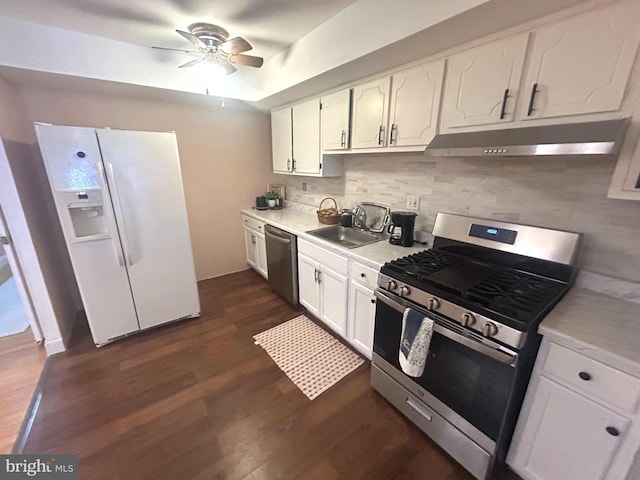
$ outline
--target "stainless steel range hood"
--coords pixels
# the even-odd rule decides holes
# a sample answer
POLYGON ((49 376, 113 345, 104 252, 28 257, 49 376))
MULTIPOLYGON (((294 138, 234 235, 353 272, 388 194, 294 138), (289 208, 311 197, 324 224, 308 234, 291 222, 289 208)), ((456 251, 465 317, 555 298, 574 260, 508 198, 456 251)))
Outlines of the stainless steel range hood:
POLYGON ((618 155, 629 122, 629 118, 604 121, 529 127, 477 132, 472 132, 436 135, 431 143, 426 147, 425 155, 432 156, 480 157, 499 156, 575 155, 618 155))

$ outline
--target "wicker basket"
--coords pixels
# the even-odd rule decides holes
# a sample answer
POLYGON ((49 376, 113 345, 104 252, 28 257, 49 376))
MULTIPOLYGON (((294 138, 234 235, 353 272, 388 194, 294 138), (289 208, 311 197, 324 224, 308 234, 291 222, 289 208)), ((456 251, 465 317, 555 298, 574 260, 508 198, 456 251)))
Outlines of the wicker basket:
POLYGON ((320 203, 318 211, 317 210, 318 221, 323 224, 332 225, 336 224, 340 222, 341 216, 338 211, 336 200, 330 197, 328 197, 323 199, 320 203), (335 207, 329 208, 322 208, 323 203, 328 200, 332 201, 335 207))

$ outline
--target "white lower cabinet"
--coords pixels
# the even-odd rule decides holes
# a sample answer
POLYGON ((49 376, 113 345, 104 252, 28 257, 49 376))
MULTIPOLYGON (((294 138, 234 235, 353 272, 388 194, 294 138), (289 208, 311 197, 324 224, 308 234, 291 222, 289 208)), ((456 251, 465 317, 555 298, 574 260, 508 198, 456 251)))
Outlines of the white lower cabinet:
POLYGON ((375 301, 374 290, 357 282, 352 279, 350 282, 349 301, 349 314, 348 337, 349 342, 363 354, 371 360, 373 341, 375 310, 375 301))
POLYGON ((346 337, 348 293, 348 259, 304 240, 299 238, 298 245, 298 265, 299 301, 304 306, 315 316, 320 319, 333 330, 341 336, 346 337))
POLYGON ((243 225, 245 241, 245 245, 247 264, 267 279, 268 277, 268 271, 266 253, 266 243, 264 233, 264 223, 246 215, 243 215, 243 225))
POLYGON ((638 417, 635 400, 632 407, 627 401, 628 394, 619 390, 620 402, 615 391, 607 389, 616 383, 633 385, 637 379, 583 355, 552 343, 544 339, 508 455, 507 462, 524 480, 615 480, 625 478, 640 444, 638 433, 638 417), (598 391, 601 386, 605 387, 602 392, 598 391))

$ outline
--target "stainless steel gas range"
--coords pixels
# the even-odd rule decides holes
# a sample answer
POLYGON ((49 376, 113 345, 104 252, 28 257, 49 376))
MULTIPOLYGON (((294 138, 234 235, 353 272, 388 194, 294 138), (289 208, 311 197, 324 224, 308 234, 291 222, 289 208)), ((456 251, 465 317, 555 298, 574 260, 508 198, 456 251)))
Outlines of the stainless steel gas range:
POLYGON ((576 273, 575 261, 582 235, 575 233, 449 214, 438 214, 434 227, 434 248, 389 262, 382 267, 378 281, 371 385, 478 479, 495 478, 502 468, 539 345, 538 324, 567 291, 576 273), (410 377, 403 372, 399 362, 399 353, 404 313, 409 307, 434 321, 424 372, 420 377, 410 377))

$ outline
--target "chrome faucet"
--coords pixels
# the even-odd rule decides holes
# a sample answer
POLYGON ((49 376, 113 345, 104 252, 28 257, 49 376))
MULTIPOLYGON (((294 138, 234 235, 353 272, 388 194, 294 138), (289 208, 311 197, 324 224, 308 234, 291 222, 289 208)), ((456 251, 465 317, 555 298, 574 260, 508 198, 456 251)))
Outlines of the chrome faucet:
POLYGON ((366 210, 359 204, 357 204, 352 211, 353 215, 353 223, 354 227, 364 230, 366 230, 366 210))

